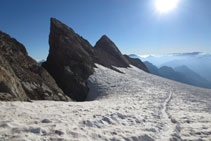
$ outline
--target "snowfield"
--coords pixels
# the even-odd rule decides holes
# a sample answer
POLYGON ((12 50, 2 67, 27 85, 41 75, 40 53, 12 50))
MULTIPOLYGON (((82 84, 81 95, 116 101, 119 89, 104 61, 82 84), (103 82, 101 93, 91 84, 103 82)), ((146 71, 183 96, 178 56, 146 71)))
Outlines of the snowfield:
POLYGON ((124 73, 119 73, 99 65, 96 66, 95 73, 89 78, 88 82, 90 89, 90 93, 87 102, 63 102, 43 101, 23 102, 0 102, 0 141, 88 141, 99 141, 103 140, 108 141, 149 141, 156 140, 160 141, 177 140, 211 140, 211 90, 199 88, 183 84, 162 78, 146 73, 132 66, 129 69, 117 68, 124 73))

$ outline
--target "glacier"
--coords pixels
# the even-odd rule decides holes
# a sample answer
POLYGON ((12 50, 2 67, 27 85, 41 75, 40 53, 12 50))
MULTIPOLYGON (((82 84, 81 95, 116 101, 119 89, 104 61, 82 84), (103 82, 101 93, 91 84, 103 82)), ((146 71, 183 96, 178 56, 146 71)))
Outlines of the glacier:
POLYGON ((0 140, 13 141, 91 141, 95 140, 100 141, 150 141, 157 140, 161 141, 176 140, 211 140, 211 90, 190 86, 163 78, 147 73, 133 66, 126 68, 116 68, 124 73, 119 73, 103 66, 96 64, 95 73, 88 78, 88 85, 90 89, 89 93, 88 100, 84 102, 35 101, 29 102, 0 102, 0 140))

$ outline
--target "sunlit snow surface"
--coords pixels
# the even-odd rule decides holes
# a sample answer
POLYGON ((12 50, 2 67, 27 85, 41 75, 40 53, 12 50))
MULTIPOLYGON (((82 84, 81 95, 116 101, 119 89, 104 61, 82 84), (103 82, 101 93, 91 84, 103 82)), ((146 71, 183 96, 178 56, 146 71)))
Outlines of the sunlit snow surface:
POLYGON ((134 67, 126 69, 120 69, 123 73, 119 73, 104 67, 97 65, 96 71, 89 79, 90 92, 89 101, 98 95, 97 100, 85 102, 63 102, 41 101, 35 101, 31 103, 25 102, 0 102, 0 140, 17 141, 73 141, 77 140, 82 141, 93 141, 108 140, 115 141, 119 140, 132 141, 169 140, 173 139, 178 140, 211 140, 211 90, 193 87, 155 76, 144 72, 134 67))

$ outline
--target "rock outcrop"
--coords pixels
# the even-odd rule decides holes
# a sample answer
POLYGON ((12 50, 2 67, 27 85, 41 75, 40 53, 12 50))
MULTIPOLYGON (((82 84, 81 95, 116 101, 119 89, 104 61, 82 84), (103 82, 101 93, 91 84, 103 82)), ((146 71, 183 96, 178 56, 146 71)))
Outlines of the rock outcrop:
POLYGON ((144 71, 149 73, 149 71, 145 64, 139 59, 137 58, 131 58, 127 55, 124 55, 124 56, 128 61, 130 64, 144 71))
POLYGON ((6 59, 3 56, 0 51, 0 100, 10 101, 11 100, 16 100, 25 101, 29 100, 29 99, 26 94, 22 87, 22 86, 20 82, 15 74, 13 70, 6 59))
POLYGON ((114 43, 105 35, 103 35, 99 41, 98 41, 94 47, 94 51, 96 56, 96 58, 95 62, 100 64, 106 67, 114 69, 113 68, 113 66, 118 67, 125 67, 123 68, 129 67, 129 63, 128 61, 122 54, 114 43))
POLYGON ((68 96, 77 101, 84 101, 86 98, 89 90, 86 81, 90 75, 94 72, 94 60, 93 62, 94 53, 91 44, 86 40, 77 34, 70 28, 56 19, 51 17, 50 33, 49 38, 50 49, 47 61, 42 64, 43 67, 47 69, 47 70, 54 78, 59 86, 64 92, 68 96))
POLYGON ((24 46, 13 38, 6 34, 0 31, 0 100, 22 100, 20 101, 29 100, 61 100, 65 101, 70 99, 64 95, 62 90, 59 88, 54 80, 45 69, 39 66, 36 61, 29 57, 26 50, 24 46))

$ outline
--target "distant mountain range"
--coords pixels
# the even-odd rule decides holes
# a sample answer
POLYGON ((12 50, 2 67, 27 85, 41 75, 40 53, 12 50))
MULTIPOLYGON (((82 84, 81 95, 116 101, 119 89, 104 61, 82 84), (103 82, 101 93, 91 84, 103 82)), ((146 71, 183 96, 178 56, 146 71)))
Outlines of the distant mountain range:
POLYGON ((173 80, 187 84, 204 88, 211 88, 211 59, 211 54, 207 54, 198 52, 194 52, 190 53, 177 53, 165 55, 149 55, 141 56, 133 54, 129 55, 132 58, 138 58, 142 60, 152 74, 156 75, 173 80))
POLYGON ((211 54, 207 53, 197 52, 193 52, 189 53, 177 53, 162 55, 134 55, 136 54, 128 55, 133 58, 138 58, 142 60, 143 61, 148 61, 158 67, 167 66, 174 68, 175 68, 179 66, 186 66, 190 69, 204 78, 208 79, 207 80, 211 81, 211 54))
POLYGON ((156 75, 173 80, 183 83, 187 84, 204 88, 211 88, 211 82, 210 82, 196 73, 186 66, 179 66, 175 68, 170 67, 166 66, 161 66, 163 67, 158 68, 154 65, 151 63, 147 61, 144 62, 147 67, 152 74, 156 75))

